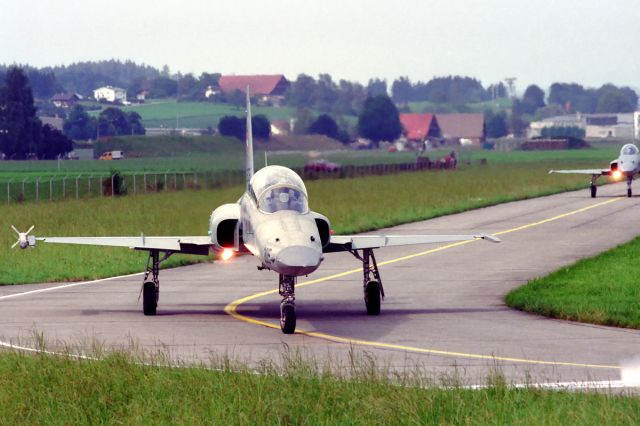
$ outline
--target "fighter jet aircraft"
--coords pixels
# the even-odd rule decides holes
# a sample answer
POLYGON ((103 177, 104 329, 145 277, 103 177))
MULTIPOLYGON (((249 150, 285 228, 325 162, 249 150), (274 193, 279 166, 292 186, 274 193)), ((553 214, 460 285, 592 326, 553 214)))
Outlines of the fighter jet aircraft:
POLYGON ((626 178, 627 184, 627 196, 632 197, 632 190, 631 186, 634 178, 640 171, 640 153, 637 147, 633 144, 625 144, 621 149, 619 157, 611 162, 608 169, 589 169, 567 170, 550 170, 549 173, 578 174, 588 174, 592 176, 590 189, 591 197, 595 199, 597 191, 596 181, 601 176, 608 176, 615 180, 626 178))
POLYGON ((486 234, 464 235, 352 235, 334 236, 327 216, 309 210, 307 190, 301 178, 291 169, 275 165, 267 166, 254 173, 250 99, 247 87, 246 190, 237 203, 221 205, 212 212, 209 223, 209 236, 137 236, 115 237, 36 237, 29 234, 33 228, 21 233, 14 227, 19 236, 15 244, 23 248, 35 246, 36 242, 128 247, 149 252, 142 288, 143 310, 144 315, 156 315, 159 294, 159 265, 173 253, 207 255, 211 248, 223 258, 234 252, 249 252, 257 258, 259 270, 272 270, 279 274, 279 292, 282 298, 280 306, 280 322, 282 333, 291 334, 296 328, 295 287, 297 277, 312 274, 324 260, 323 253, 343 251, 349 252, 362 262, 364 296, 366 311, 369 315, 378 315, 384 292, 374 253, 375 248, 412 244, 438 243, 480 239, 498 242, 497 238, 486 234))

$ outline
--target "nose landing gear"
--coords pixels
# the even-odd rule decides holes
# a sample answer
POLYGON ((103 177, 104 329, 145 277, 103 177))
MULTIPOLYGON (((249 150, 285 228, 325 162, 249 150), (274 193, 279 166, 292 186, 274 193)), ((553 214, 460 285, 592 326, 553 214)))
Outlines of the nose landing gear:
POLYGON ((280 309, 281 317, 280 321, 281 331, 285 334, 292 334, 295 332, 296 324, 295 299, 295 287, 296 277, 287 275, 279 274, 279 293, 283 298, 280 305, 280 309))

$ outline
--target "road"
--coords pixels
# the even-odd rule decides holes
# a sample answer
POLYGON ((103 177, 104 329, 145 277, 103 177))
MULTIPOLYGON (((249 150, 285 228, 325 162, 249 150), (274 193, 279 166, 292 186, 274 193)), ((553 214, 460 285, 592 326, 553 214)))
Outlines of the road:
POLYGON ((276 293, 277 276, 273 272, 257 271, 255 258, 244 256, 225 264, 202 264, 162 271, 160 300, 157 317, 143 317, 138 297, 142 276, 137 275, 70 285, 42 284, 0 288, 0 342, 32 347, 36 336, 43 335, 50 347, 92 348, 97 342, 107 347, 127 347, 131 345, 184 362, 206 361, 224 356, 253 365, 267 358, 278 362, 291 353, 323 363, 328 361, 335 366, 348 366, 351 359, 375 358, 378 366, 398 370, 409 369, 437 379, 459 377, 470 383, 481 383, 497 370, 512 382, 546 382, 620 379, 620 365, 640 353, 640 332, 550 319, 512 310, 503 303, 506 292, 530 280, 634 238, 640 231, 640 198, 626 198, 624 183, 600 187, 597 200, 589 198, 586 190, 509 203, 401 226, 384 231, 393 234, 486 232, 499 235, 503 242, 496 244, 480 241, 444 245, 412 246, 377 250, 386 296, 380 317, 366 316, 362 297, 360 264, 348 253, 328 254, 318 272, 299 283, 296 294, 299 334, 283 335, 279 330, 279 298, 276 293))

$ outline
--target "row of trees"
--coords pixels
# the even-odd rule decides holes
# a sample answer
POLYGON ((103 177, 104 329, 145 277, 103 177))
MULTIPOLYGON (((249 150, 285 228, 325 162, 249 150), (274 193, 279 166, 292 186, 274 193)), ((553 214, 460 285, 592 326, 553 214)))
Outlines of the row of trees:
POLYGON ((545 116, 579 112, 586 113, 626 113, 635 111, 638 104, 638 96, 635 91, 627 87, 620 88, 610 84, 604 85, 597 89, 589 89, 577 84, 554 83, 550 88, 549 95, 545 104, 545 92, 535 84, 527 87, 522 98, 514 100, 513 109, 516 114, 537 115, 537 118, 545 118, 545 116))
POLYGON ((23 70, 13 66, 6 71, 4 79, 4 85, 0 87, 0 150, 6 158, 17 159, 25 159, 32 156, 43 159, 52 159, 73 149, 72 141, 58 130, 43 124, 37 117, 32 90, 27 76, 23 70))
POLYGON ((98 117, 93 117, 88 114, 81 105, 75 105, 64 122, 63 129, 65 134, 69 137, 76 140, 85 140, 96 139, 106 136, 131 135, 144 135, 146 131, 142 123, 141 117, 136 111, 126 112, 114 107, 110 107, 103 110, 98 117))
MULTIPOLYGON (((390 93, 393 100, 398 104, 425 101, 440 105, 458 106, 509 96, 506 87, 502 82, 485 87, 477 79, 461 76, 436 77, 426 82, 413 82, 407 77, 396 78, 389 87, 386 80, 373 78, 365 85, 345 80, 334 81, 330 74, 321 74, 316 78, 301 73, 292 83, 286 98, 286 105, 297 108, 307 108, 336 115, 357 115, 367 97, 390 93)), ((197 77, 191 74, 172 73, 166 64, 162 69, 129 61, 108 60, 93 62, 80 62, 65 66, 38 68, 22 66, 30 82, 34 96, 46 100, 56 93, 67 91, 89 96, 95 88, 106 85, 126 88, 132 97, 145 90, 151 98, 173 97, 183 100, 205 100, 204 94, 208 86, 216 87, 221 74, 215 73, 203 73, 197 77)), ((586 88, 578 84, 568 83, 553 83, 546 99, 541 88, 535 85, 528 87, 519 103, 514 106, 519 114, 535 114, 537 109, 550 105, 561 108, 566 112, 629 112, 637 109, 638 97, 634 89, 607 84, 597 89, 586 88)), ((233 95, 217 97, 217 101, 234 103, 233 95)), ((0 65, 0 79, 4 79, 9 67, 0 65)))
POLYGON ((448 76, 446 77, 437 77, 425 83, 419 81, 413 84, 408 77, 401 77, 393 81, 391 89, 393 100, 398 103, 416 102, 425 101, 436 103, 445 103, 455 105, 461 105, 489 100, 496 98, 502 98, 507 96, 507 92, 503 83, 499 83, 491 86, 485 89, 479 81, 470 77, 454 76, 448 76))

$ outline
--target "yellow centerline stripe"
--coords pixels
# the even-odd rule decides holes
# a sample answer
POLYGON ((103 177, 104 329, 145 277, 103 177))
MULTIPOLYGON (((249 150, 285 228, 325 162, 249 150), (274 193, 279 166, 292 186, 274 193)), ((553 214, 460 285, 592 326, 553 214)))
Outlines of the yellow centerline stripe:
MULTIPOLYGON (((531 364, 606 369, 618 369, 621 367, 614 365, 590 364, 555 361, 534 360, 517 358, 448 351, 408 346, 343 337, 317 332, 296 329, 295 333, 318 338, 332 342, 388 349, 404 350, 410 352, 445 356, 531 364)), ((240 305, 265 296, 277 293, 278 289, 274 289, 253 294, 231 302, 223 309, 226 313, 239 320, 252 324, 259 325, 279 330, 280 326, 241 314, 236 310, 240 305)), ((531 228, 574 215, 624 199, 624 196, 608 200, 535 222, 494 233, 493 235, 502 235, 531 228)), ((382 266, 446 250, 474 242, 479 240, 469 240, 449 244, 436 248, 382 262, 377 265, 382 266)), ((361 272, 361 267, 351 270, 304 282, 296 285, 300 287, 325 282, 356 273, 361 272)))

